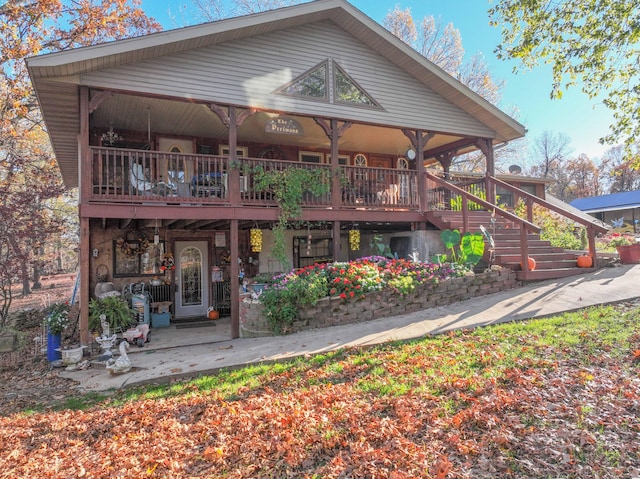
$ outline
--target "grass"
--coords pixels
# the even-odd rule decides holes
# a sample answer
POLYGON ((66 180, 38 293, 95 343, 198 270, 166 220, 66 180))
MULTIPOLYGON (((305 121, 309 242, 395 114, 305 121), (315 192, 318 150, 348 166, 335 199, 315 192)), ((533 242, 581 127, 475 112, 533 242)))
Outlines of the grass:
POLYGON ((541 478, 632 477, 640 460, 640 424, 637 418, 640 385, 637 380, 640 363, 640 308, 631 304, 591 308, 554 317, 458 331, 407 342, 395 342, 368 348, 352 348, 286 361, 225 370, 213 375, 119 392, 110 397, 92 396, 75 397, 58 406, 65 411, 31 412, 0 418, 0 442, 11 443, 12 453, 0 460, 0 466, 10 477, 42 477, 38 464, 56 464, 55 477, 75 477, 83 467, 87 477, 138 477, 145 469, 150 477, 357 477, 486 478, 490 477, 541 478), (153 453, 131 455, 131 450, 153 453))
POLYGON ((371 348, 343 350, 271 364, 254 365, 231 370, 224 370, 213 376, 204 376, 167 385, 147 386, 125 390, 111 397, 97 395, 68 399, 59 407, 73 409, 85 409, 91 406, 110 407, 133 401, 215 393, 220 399, 231 401, 262 390, 263 386, 278 383, 286 384, 290 387, 311 387, 324 384, 338 384, 355 378, 359 390, 380 395, 399 396, 418 389, 422 394, 437 395, 454 383, 465 384, 473 391, 476 378, 503 378, 505 372, 525 363, 534 364, 541 368, 551 367, 555 361, 570 358, 578 363, 589 364, 598 353, 605 353, 615 358, 629 355, 630 340, 638 331, 637 310, 622 314, 615 306, 602 306, 548 318, 502 324, 469 331, 464 330, 408 342, 396 342, 371 348))

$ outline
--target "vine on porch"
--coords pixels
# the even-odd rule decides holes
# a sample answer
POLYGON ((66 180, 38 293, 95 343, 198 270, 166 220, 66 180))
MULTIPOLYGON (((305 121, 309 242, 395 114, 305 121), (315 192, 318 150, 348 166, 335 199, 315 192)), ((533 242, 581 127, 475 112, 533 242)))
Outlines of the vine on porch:
POLYGON ((302 203, 303 195, 308 192, 314 195, 319 196, 328 193, 330 188, 323 171, 292 167, 281 170, 266 170, 261 166, 254 168, 255 180, 255 189, 260 192, 270 192, 280 209, 278 221, 272 230, 274 236, 273 257, 283 263, 287 263, 287 252, 285 240, 285 233, 292 220, 299 219, 302 215, 302 203))

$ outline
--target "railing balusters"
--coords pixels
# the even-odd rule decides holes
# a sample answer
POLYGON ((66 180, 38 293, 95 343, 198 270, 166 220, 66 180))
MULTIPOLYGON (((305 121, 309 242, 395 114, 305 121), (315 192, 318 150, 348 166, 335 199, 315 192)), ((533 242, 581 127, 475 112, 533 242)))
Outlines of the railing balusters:
MULTIPOLYGON (((166 202, 169 196, 172 202, 188 201, 191 205, 197 197, 197 204, 229 203, 228 176, 231 168, 238 168, 240 180, 240 204, 275 205, 274 199, 266 192, 260 192, 255 189, 255 177, 258 171, 283 171, 291 167, 322 171, 322 181, 328 185, 329 193, 321 195, 304 194, 303 207, 331 207, 331 165, 253 158, 237 158, 233 165, 229 164, 228 157, 143 150, 132 150, 104 147, 92 147, 93 156, 92 173, 93 183, 91 201, 144 202, 166 202)), ((344 165, 340 169, 341 207, 359 209, 418 208, 417 171, 344 165)))

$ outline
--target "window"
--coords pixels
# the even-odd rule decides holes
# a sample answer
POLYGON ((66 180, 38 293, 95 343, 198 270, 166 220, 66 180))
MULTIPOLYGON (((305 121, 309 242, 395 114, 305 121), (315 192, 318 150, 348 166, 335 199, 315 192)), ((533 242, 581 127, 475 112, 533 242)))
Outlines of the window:
POLYGON ((362 105, 378 107, 379 105, 348 75, 334 62, 335 98, 335 102, 360 104, 362 105))
POLYGON ((280 90, 280 93, 297 96, 319 99, 328 99, 327 86, 327 62, 325 61, 299 76, 286 86, 280 90))
POLYGON ((276 90, 275 93, 317 100, 376 108, 381 108, 379 104, 336 62, 327 60, 313 67, 297 77, 291 82, 276 90))
MULTIPOLYGON (((350 163, 350 156, 348 155, 338 155, 338 161, 339 165, 349 165, 350 163)), ((328 153, 326 159, 328 163, 331 163, 331 155, 329 154, 328 153)))
POLYGON ((309 163, 324 163, 324 154, 319 152, 301 151, 299 153, 299 161, 309 163))
POLYGON ((125 241, 127 247, 123 247, 118 239, 113 241, 113 252, 114 263, 113 265, 114 277, 128 277, 151 276, 162 274, 161 268, 165 247, 164 241, 160 241, 157 245, 150 243, 144 252, 140 251, 141 243, 137 241, 125 241))
MULTIPOLYGON (((248 157, 248 147, 242 146, 237 146, 236 149, 236 157, 240 158, 244 158, 248 157)), ((229 145, 219 145, 219 155, 224 156, 229 156, 230 152, 229 145)))

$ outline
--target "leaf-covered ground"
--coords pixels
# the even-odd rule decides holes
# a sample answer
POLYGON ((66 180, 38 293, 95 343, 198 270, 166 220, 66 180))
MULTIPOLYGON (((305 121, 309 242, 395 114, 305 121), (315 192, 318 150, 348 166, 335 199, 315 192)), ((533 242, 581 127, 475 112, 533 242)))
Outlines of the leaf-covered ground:
POLYGON ((286 363, 241 369, 176 385, 120 394, 84 409, 12 414, 0 418, 0 478, 32 477, 115 478, 119 477, 296 478, 640 478, 640 334, 638 303, 585 311, 560 317, 466 331, 409 343, 387 345, 373 349, 353 349, 286 363))

